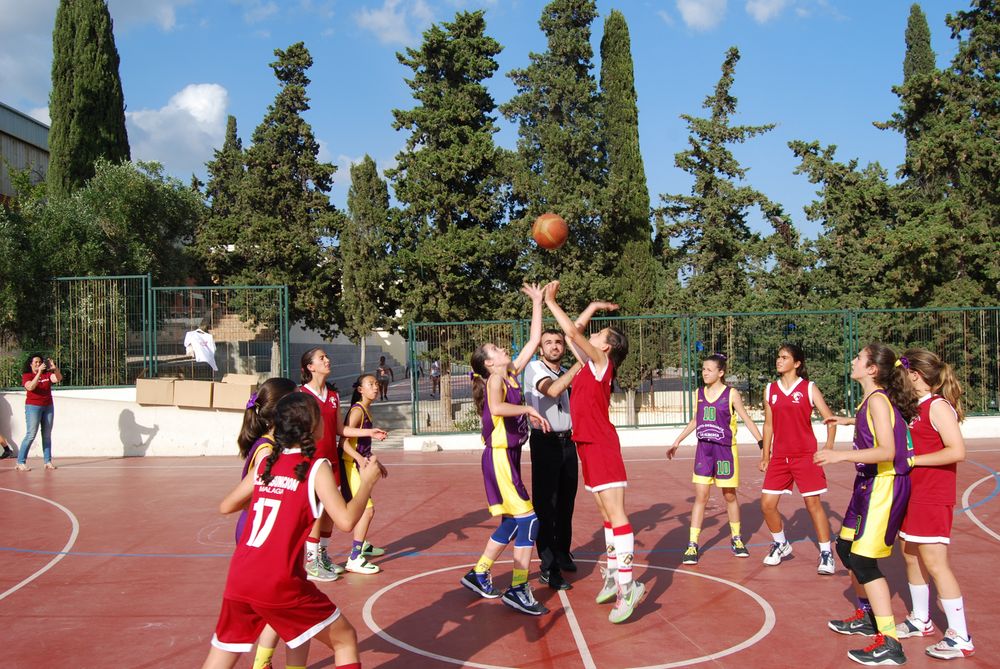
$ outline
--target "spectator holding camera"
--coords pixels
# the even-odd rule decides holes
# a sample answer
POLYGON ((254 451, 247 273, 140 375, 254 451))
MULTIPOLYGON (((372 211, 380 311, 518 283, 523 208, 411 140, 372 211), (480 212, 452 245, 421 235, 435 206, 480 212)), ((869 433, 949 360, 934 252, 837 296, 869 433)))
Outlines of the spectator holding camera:
POLYGON ((51 460, 51 435, 54 418, 54 409, 52 397, 52 385, 61 382, 63 377, 58 367, 50 358, 46 358, 39 354, 31 354, 22 369, 22 383, 27 392, 25 403, 26 434, 19 448, 16 470, 21 471, 31 471, 26 462, 29 450, 36 437, 40 426, 42 435, 44 467, 48 470, 56 469, 51 460))

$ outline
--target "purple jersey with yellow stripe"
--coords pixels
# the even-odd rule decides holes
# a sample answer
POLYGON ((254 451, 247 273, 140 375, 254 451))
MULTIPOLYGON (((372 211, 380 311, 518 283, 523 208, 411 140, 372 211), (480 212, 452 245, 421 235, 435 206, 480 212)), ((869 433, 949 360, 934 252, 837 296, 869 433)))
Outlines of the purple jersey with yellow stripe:
MULTIPOLYGON (((507 448, 517 448, 521 446, 527 441, 530 430, 528 420, 526 415, 507 417, 494 416, 491 410, 488 393, 483 405, 482 416, 482 430, 481 434, 484 445, 488 448, 500 449, 507 448)), ((504 399, 506 403, 517 405, 523 404, 523 397, 521 388, 515 376, 509 372, 503 380, 503 385, 505 392, 504 399)))
MULTIPOLYGON (((371 456, 371 450, 372 439, 369 435, 368 437, 357 437, 345 438, 361 456, 366 457, 371 456)), ((359 402, 351 405, 345 417, 344 424, 349 425, 350 416, 352 411, 356 408, 362 412, 362 421, 359 427, 367 430, 373 428, 373 422, 370 414, 366 408, 359 402)))
POLYGON ((853 445, 854 450, 870 449, 878 446, 870 405, 872 401, 884 401, 890 406, 895 452, 893 460, 871 464, 855 463, 858 475, 865 478, 873 478, 879 476, 908 475, 912 467, 913 449, 906 422, 899 410, 893 405, 883 389, 877 389, 866 397, 858 409, 856 421, 853 445))
POLYGON ((707 399, 704 387, 699 388, 697 397, 696 418, 696 435, 699 442, 707 442, 729 446, 733 446, 736 423, 736 416, 731 407, 731 387, 727 386, 713 402, 707 399))

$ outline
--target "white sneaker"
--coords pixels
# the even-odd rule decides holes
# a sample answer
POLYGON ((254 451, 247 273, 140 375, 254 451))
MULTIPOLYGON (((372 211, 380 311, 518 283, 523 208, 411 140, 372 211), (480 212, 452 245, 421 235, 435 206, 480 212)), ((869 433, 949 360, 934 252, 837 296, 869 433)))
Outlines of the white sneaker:
POLYGON ((775 566, 779 564, 783 558, 792 554, 792 547, 790 543, 786 541, 782 543, 774 542, 771 545, 767 555, 763 559, 763 564, 770 566, 775 566))
POLYGON ((596 603, 601 604, 617 600, 618 592, 617 571, 608 571, 602 568, 603 578, 602 588, 595 599, 596 603))
POLYGON ((308 580, 322 582, 328 582, 338 580, 338 575, 335 571, 326 569, 320 561, 318 557, 311 560, 307 560, 305 568, 308 580))
POLYGON ((335 563, 333 563, 324 547, 320 546, 318 550, 318 557, 321 564, 326 571, 331 571, 338 575, 345 573, 345 568, 335 563))
POLYGON ((958 659, 966 657, 970 657, 974 654, 975 650, 970 634, 969 639, 964 639, 958 635, 955 631, 949 628, 946 632, 945 636, 940 642, 926 648, 926 653, 933 657, 941 659, 958 659))
POLYGON ((831 575, 835 573, 835 565, 833 556, 831 551, 821 551, 820 554, 819 563, 817 569, 817 573, 823 575, 831 575))
POLYGON ((897 625, 896 629, 898 638, 902 639, 904 638, 934 636, 935 632, 935 628, 933 624, 929 619, 925 621, 918 618, 911 612, 904 621, 897 625))
POLYGON ((380 567, 367 561, 364 555, 360 555, 356 558, 349 558, 346 563, 346 571, 361 574, 375 574, 380 572, 380 567))

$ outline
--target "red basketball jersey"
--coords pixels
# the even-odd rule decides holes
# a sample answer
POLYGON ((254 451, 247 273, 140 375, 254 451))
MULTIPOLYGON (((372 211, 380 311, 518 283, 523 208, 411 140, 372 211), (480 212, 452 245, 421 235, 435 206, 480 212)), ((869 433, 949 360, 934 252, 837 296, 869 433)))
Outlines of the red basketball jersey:
MULTIPOLYGON (((911 482, 910 502, 947 505, 954 505, 956 501, 957 462, 946 465, 934 466, 918 466, 913 468, 910 474, 911 482)), ((944 444, 937 429, 933 424, 930 413, 933 404, 937 402, 945 402, 950 410, 955 410, 946 399, 938 395, 927 395, 920 400, 917 414, 909 425, 915 455, 934 453, 944 448, 944 444)))
MULTIPOLYGON (((315 459, 326 458, 336 463, 338 458, 337 433, 340 401, 338 394, 327 388, 323 396, 317 395, 310 386, 304 385, 298 389, 312 397, 319 403, 324 425, 323 437, 316 444, 315 459)), ((338 476, 336 483, 340 484, 338 476)))
MULTIPOLYGON (((273 479, 266 485, 259 479, 255 483, 249 510, 249 517, 232 558, 225 590, 225 598, 264 606, 279 607, 294 605, 305 597, 315 597, 316 586, 307 580, 302 557, 304 544, 315 520, 324 510, 314 490, 315 477, 321 460, 314 460, 303 482, 295 478, 295 468, 304 458, 297 448, 281 453, 272 470, 273 479)), ((266 460, 260 463, 257 472, 259 477, 266 464, 266 460)))
POLYGON ((570 398, 570 410, 573 429, 573 440, 580 443, 592 443, 620 445, 618 436, 609 416, 611 386, 614 370, 610 358, 601 380, 596 379, 592 361, 587 361, 572 382, 570 398))
POLYGON ((785 390, 779 380, 766 385, 765 397, 771 409, 773 437, 771 452, 771 457, 793 457, 810 456, 816 452, 818 444, 812 429, 811 418, 813 412, 812 391, 812 382, 799 378, 792 388, 785 390))

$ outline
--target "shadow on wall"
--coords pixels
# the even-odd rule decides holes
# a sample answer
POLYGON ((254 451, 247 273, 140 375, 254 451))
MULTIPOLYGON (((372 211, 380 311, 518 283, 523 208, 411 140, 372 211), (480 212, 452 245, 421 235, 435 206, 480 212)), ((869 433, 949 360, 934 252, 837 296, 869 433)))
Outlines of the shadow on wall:
POLYGON ((155 424, 151 427, 147 427, 137 424, 133 410, 126 409, 121 412, 118 422, 120 440, 123 445, 123 457, 138 457, 145 456, 151 442, 159 430, 159 426, 155 424), (149 438, 144 440, 145 435, 149 438))
POLYGON ((0 435, 6 438, 11 445, 11 448, 14 448, 12 429, 12 420, 13 412, 10 404, 5 397, 0 396, 0 435))

